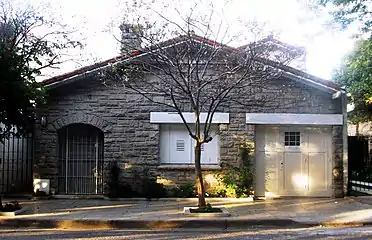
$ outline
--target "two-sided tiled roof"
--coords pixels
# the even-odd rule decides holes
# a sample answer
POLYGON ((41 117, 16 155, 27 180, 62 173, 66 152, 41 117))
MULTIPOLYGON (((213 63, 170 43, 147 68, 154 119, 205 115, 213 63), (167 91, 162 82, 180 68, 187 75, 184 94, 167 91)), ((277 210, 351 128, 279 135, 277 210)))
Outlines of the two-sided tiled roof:
MULTIPOLYGON (((91 71, 107 66, 111 64, 120 62, 142 54, 147 53, 143 50, 135 50, 128 54, 124 54, 102 61, 80 68, 76 69, 76 70, 52 77, 41 82, 45 86, 56 84, 64 80, 68 79, 73 78, 86 72, 91 71)), ((280 64, 276 62, 265 59, 266 62, 272 63, 276 67, 284 71, 295 75, 299 77, 304 78, 317 83, 336 90, 340 90, 341 86, 331 81, 326 80, 315 76, 294 68, 280 64)), ((215 46, 219 46, 223 47, 227 50, 236 51, 240 51, 244 49, 247 45, 236 48, 224 45, 215 41, 196 35, 191 36, 195 41, 199 41, 214 47, 215 46)), ((164 47, 177 43, 179 43, 186 39, 185 37, 181 36, 163 42, 156 47, 160 46, 164 47)), ((284 43, 277 41, 279 45, 284 43)), ((189 36, 186 38, 190 38, 189 36)), ((285 44, 289 46, 291 45, 285 44)))
MULTIPOLYGON (((269 36, 258 41, 253 44, 271 44, 269 43, 275 44, 282 47, 289 49, 303 51, 304 53, 305 49, 304 47, 296 46, 286 43, 274 38, 272 35, 269 35, 269 36)), ((248 48, 246 47, 252 46, 252 43, 247 44, 239 47, 237 48, 241 50, 248 48)))
POLYGON ((130 54, 120 55, 110 59, 98 62, 91 65, 85 66, 69 72, 59 75, 53 77, 42 81, 42 84, 45 86, 49 85, 53 83, 56 83, 63 80, 76 76, 85 72, 94 70, 108 65, 114 63, 119 62, 121 61, 137 55, 141 54, 141 51, 137 50, 135 51, 134 51, 130 54))

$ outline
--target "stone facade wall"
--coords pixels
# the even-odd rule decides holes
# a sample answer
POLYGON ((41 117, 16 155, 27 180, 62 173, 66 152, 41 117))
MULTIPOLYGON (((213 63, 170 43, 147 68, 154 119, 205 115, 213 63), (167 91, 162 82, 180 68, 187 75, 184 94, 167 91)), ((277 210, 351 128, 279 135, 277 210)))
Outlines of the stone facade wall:
POLYGON ((344 185, 343 152, 343 127, 341 126, 333 126, 332 129, 332 137, 333 143, 332 141, 333 152, 332 150, 334 160, 332 166, 332 176, 333 196, 336 197, 343 197, 344 195, 344 185))
MULTIPOLYGON (((40 109, 39 115, 46 115, 49 123, 44 129, 39 124, 36 129, 36 153, 34 171, 37 176, 51 179, 51 188, 58 190, 58 130, 72 123, 84 123, 93 125, 102 130, 104 134, 104 158, 105 164, 115 159, 125 171, 121 181, 136 185, 138 181, 135 174, 148 170, 150 177, 165 179, 177 184, 194 179, 194 169, 185 170, 165 169, 158 168, 160 164, 159 153, 160 129, 159 124, 150 124, 150 111, 164 111, 175 112, 165 107, 152 103, 141 96, 130 92, 122 88, 113 86, 105 86, 92 80, 87 79, 79 82, 63 86, 51 91, 51 96, 47 105, 40 109)), ((230 112, 230 124, 220 124, 220 166, 237 165, 238 156, 238 149, 235 145, 239 139, 243 138, 254 142, 255 126, 245 124, 245 112, 307 113, 341 113, 341 103, 339 99, 333 101, 331 95, 306 85, 282 79, 276 82, 271 88, 264 88, 250 89, 256 96, 265 96, 271 100, 264 104, 255 103, 251 101, 246 105, 232 105, 222 107, 219 111, 230 112)), ((339 127, 333 127, 334 141, 334 155, 335 161, 342 157, 339 127)), ((339 189, 339 181, 334 179, 334 187, 339 189)), ((212 173, 219 170, 206 170, 206 173, 212 173)), ((243 104, 246 96, 241 96, 243 104)), ((191 111, 186 107, 184 111, 191 111)))

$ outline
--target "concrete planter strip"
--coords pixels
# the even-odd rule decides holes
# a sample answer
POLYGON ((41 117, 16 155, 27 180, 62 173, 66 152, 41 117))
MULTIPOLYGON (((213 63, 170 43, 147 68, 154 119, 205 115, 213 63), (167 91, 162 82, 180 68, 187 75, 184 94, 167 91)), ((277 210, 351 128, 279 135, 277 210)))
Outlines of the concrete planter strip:
POLYGON ((214 207, 221 209, 222 212, 204 213, 194 213, 190 212, 190 209, 196 209, 199 207, 184 207, 184 215, 194 217, 229 217, 231 215, 227 210, 225 207, 214 207))
MULTIPOLYGON (((254 200, 254 198, 250 197, 246 198, 206 198, 207 203, 208 202, 213 201, 218 201, 237 202, 253 202, 254 200)), ((182 201, 197 202, 198 200, 198 198, 162 198, 156 199, 158 198, 152 198, 151 201, 182 201)), ((118 201, 145 201, 148 199, 144 198, 112 198, 104 197, 105 200, 118 201)))
POLYGON ((0 216, 5 216, 10 217, 14 216, 19 215, 27 211, 29 209, 26 207, 22 207, 22 208, 16 211, 10 212, 1 212, 0 210, 0 216))

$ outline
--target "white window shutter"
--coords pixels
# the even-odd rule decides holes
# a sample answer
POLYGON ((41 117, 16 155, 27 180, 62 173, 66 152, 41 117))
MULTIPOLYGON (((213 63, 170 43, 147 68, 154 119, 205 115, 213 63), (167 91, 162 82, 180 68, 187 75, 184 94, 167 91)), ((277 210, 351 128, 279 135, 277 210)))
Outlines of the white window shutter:
POLYGON ((176 151, 179 152, 184 152, 185 150, 185 141, 183 139, 180 139, 176 140, 176 151))
POLYGON ((188 135, 190 145, 189 154, 189 162, 188 160, 187 164, 194 164, 195 160, 195 141, 192 137, 188 135))
POLYGON ((204 145, 204 151, 202 151, 202 163, 205 164, 216 164, 218 163, 219 149, 219 140, 218 135, 217 135, 214 133, 212 134, 213 140, 210 142, 202 144, 204 145))
POLYGON ((205 143, 201 145, 201 164, 216 164, 218 163, 219 149, 219 139, 217 134, 214 131, 210 134, 212 134, 213 139, 211 142, 205 143))
POLYGON ((185 164, 190 162, 190 154, 189 156, 190 148, 190 143, 188 140, 189 136, 187 130, 181 127, 185 127, 182 125, 180 126, 173 126, 171 127, 170 138, 170 156, 169 163, 174 164, 185 164))
MULTIPOLYGON (((195 140, 190 137, 186 128, 183 124, 165 124, 161 126, 160 141, 160 147, 161 163, 170 164, 193 164, 195 161, 194 150, 195 140)), ((201 164, 217 164, 219 155, 219 140, 218 135, 216 135, 214 131, 212 134, 213 139, 211 142, 202 144, 201 147, 201 164)))
POLYGON ((160 128, 160 162, 163 164, 169 164, 170 162, 170 152, 171 148, 170 137, 170 132, 169 125, 162 125, 160 128))

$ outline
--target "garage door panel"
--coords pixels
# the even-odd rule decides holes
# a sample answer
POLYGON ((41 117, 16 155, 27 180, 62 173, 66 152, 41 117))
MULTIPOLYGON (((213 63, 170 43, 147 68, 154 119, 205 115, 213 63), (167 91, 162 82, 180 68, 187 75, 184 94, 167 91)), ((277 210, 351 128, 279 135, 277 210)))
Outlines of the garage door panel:
POLYGON ((284 152, 283 174, 283 194, 288 195, 298 195, 303 193, 304 191, 304 187, 306 183, 306 177, 303 173, 303 168, 302 153, 300 152, 286 152, 285 154, 284 152))
POLYGON ((331 133, 330 128, 295 128, 285 128, 285 131, 301 131, 301 144, 297 149, 293 147, 285 147, 285 170, 283 182, 284 185, 283 190, 283 195, 308 196, 330 196, 330 175, 329 148, 331 141, 331 133), (297 172, 290 176, 288 164, 297 172), (296 151, 297 155, 293 155, 296 151), (296 163, 294 159, 298 159, 296 163))
POLYGON ((313 129, 306 130, 308 131, 309 144, 308 147, 308 152, 327 152, 328 150, 331 139, 331 133, 329 128, 315 128, 313 129))
POLYGON ((265 135, 264 148, 263 150, 267 152, 281 152, 282 150, 282 146, 280 141, 279 128, 277 127, 268 127, 266 130, 265 135))
POLYGON ((269 192, 277 194, 279 190, 279 184, 281 181, 279 178, 280 174, 278 173, 280 172, 279 167, 280 163, 282 160, 282 153, 274 152, 269 152, 265 154, 265 165, 266 173, 265 171, 266 192, 269 192))
POLYGON ((312 195, 316 194, 319 195, 319 193, 323 192, 328 190, 329 186, 328 175, 327 173, 329 172, 327 158, 327 154, 325 153, 310 152, 308 156, 309 156, 308 160, 309 164, 309 194, 312 195))
POLYGON ((331 128, 313 128, 308 131, 309 138, 308 157, 308 167, 309 181, 308 196, 331 196, 331 163, 329 159, 331 155, 330 150, 332 140, 331 135, 331 128))
POLYGON ((256 174, 255 175, 255 195, 258 196, 265 196, 265 152, 256 152, 255 167, 256 174))
POLYGON ((331 153, 330 149, 332 141, 331 127, 320 127, 280 126, 261 126, 257 128, 256 148, 257 160, 261 170, 257 172, 262 177, 256 177, 256 186, 260 186, 260 193, 264 192, 262 182, 257 182, 263 180, 262 174, 265 173, 265 191, 274 193, 275 195, 290 196, 331 196, 331 153))

